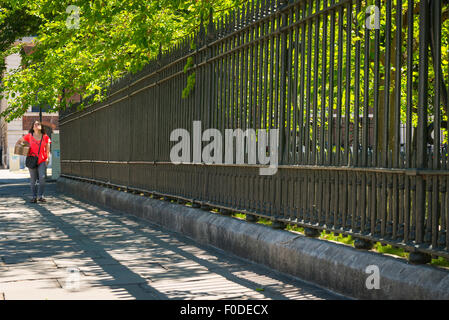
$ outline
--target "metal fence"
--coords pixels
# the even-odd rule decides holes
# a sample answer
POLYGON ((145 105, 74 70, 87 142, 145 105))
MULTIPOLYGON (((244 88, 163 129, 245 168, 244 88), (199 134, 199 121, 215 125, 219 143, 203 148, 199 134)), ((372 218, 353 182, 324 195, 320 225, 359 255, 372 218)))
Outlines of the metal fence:
POLYGON ((447 62, 448 35, 441 31, 447 29, 448 3, 439 0, 377 1, 372 3, 358 0, 315 0, 288 1, 254 0, 215 22, 210 13, 209 22, 201 25, 198 33, 163 53, 137 74, 127 76, 112 84, 105 102, 92 104, 82 111, 67 112, 60 118, 62 175, 156 194, 207 206, 241 212, 307 228, 351 235, 355 238, 385 243, 416 252, 449 257, 449 181, 447 141, 448 92, 445 81, 449 72, 447 62), (202 131, 213 127, 223 133, 227 129, 255 129, 257 140, 263 131, 279 128, 279 167, 276 175, 259 175, 260 164, 249 164, 247 148, 244 164, 225 164, 225 154, 216 164, 206 165, 192 155, 189 163, 175 165, 170 160, 170 152, 176 142, 170 140, 170 133, 177 128, 183 128, 193 135, 193 121, 201 121, 202 131), (187 97, 182 97, 183 90, 194 77, 195 83, 187 97))

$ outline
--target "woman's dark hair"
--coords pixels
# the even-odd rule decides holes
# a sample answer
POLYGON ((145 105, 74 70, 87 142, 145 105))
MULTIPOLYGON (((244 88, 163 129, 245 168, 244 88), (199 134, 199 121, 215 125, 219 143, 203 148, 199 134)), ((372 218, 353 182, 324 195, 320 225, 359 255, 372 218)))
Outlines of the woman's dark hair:
POLYGON ((38 121, 34 121, 33 122, 29 131, 29 133, 34 134, 34 124, 37 122, 41 125, 41 131, 42 135, 46 134, 44 126, 43 126, 42 122, 38 121))

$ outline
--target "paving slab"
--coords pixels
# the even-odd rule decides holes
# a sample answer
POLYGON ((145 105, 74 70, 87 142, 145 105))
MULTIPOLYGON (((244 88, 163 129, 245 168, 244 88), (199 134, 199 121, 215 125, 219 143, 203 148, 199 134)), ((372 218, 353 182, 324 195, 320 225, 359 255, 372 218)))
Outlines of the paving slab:
POLYGON ((184 299, 188 300, 211 299, 343 299, 343 297, 295 278, 279 273, 257 264, 242 259, 218 249, 200 244, 178 233, 170 231, 138 218, 81 201, 66 194, 58 194, 53 183, 47 184, 46 193, 48 203, 28 204, 30 196, 26 176, 22 174, 17 177, 0 169, 1 202, 0 207, 0 299, 64 300, 69 299, 148 299, 152 300, 167 299, 184 299))
MULTIPOLYGON (((57 279, 51 279, 49 280, 43 280, 25 281, 13 283, 9 283, 3 286, 4 293, 4 300, 114 300, 118 299, 123 300, 132 300, 136 298, 130 294, 129 295, 130 286, 108 287, 94 287, 82 285, 75 290, 68 289, 64 288, 64 282, 57 279), (28 288, 26 294, 22 293, 24 287, 28 288)), ((133 292, 140 291, 140 298, 148 298, 149 294, 144 291, 139 286, 133 286, 133 292)))

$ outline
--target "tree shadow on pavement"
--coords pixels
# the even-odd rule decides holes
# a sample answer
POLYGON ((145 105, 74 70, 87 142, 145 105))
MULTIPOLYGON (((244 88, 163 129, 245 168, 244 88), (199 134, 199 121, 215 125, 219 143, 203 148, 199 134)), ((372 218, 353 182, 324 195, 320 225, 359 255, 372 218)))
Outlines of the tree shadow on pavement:
POLYGON ((87 289, 98 288, 107 288, 115 298, 156 299, 312 299, 341 299, 337 296, 302 281, 285 276, 263 267, 225 253, 218 249, 203 246, 184 236, 154 225, 143 219, 98 207, 57 193, 54 184, 49 184, 46 193, 49 203, 29 204, 27 196, 29 186, 23 182, 16 184, 21 179, 16 179, 10 184, 3 183, 0 188, 0 276, 0 291, 2 283, 17 281, 18 277, 23 280, 56 279, 62 289, 68 268, 77 268, 87 289))

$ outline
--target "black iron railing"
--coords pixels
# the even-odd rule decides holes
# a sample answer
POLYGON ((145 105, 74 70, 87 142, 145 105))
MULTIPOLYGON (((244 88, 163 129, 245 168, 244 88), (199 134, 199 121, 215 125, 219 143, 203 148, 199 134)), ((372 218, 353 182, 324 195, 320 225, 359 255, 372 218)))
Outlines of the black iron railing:
MULTIPOLYGON (((439 0, 377 1, 345 0, 281 1, 253 0, 244 8, 214 22, 211 15, 206 31, 202 23, 198 33, 158 57, 137 74, 127 76, 112 85, 107 101, 94 104, 79 112, 69 112, 60 119, 62 175, 154 193, 232 211, 239 211, 313 229, 348 234, 367 241, 379 241, 419 252, 449 257, 449 221, 448 96, 447 86, 449 53, 441 50, 449 46, 448 26, 449 4, 439 0), (181 128, 191 134, 190 151, 194 152, 194 121, 201 121, 202 132, 212 128, 221 133, 223 146, 226 129, 253 129, 258 143, 262 133, 279 128, 279 166, 275 175, 260 175, 261 164, 251 164, 247 148, 243 164, 226 163, 225 154, 214 164, 205 164, 191 153, 189 163, 174 165, 169 153, 177 142, 169 140, 174 129, 181 128), (183 99, 182 94, 189 77, 196 80, 193 90, 183 99), (185 72, 184 67, 191 62, 191 67, 185 72)), ((201 149, 210 142, 200 142, 201 149)))

